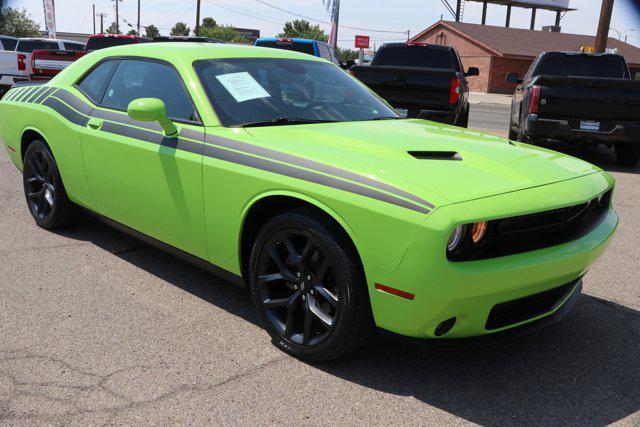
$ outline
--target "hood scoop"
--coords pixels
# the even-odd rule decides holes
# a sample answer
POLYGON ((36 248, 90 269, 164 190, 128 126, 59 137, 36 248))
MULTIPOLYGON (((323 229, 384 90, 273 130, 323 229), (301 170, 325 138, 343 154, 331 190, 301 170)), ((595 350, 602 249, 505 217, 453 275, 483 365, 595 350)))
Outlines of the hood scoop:
POLYGON ((449 160, 462 161, 463 159, 461 155, 457 152, 451 151, 408 151, 408 154, 418 159, 427 160, 449 160))

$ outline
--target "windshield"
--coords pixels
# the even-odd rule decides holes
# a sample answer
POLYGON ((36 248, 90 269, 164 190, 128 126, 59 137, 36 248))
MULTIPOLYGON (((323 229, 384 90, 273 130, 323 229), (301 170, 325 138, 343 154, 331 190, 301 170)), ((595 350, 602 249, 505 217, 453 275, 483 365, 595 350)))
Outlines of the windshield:
POLYGON ((136 39, 128 37, 93 37, 88 40, 86 47, 86 51, 92 51, 110 47, 132 44, 136 43, 138 41, 136 39))
POLYGON ((283 124, 336 121, 340 122, 399 118, 396 112, 375 96, 359 82, 338 67, 329 63, 291 59, 263 58, 234 58, 197 61, 194 66, 216 113, 224 126, 239 126, 263 123, 283 124))
POLYGON ((38 49, 55 50, 59 49, 59 45, 57 41, 29 40, 18 40, 16 51, 24 53, 31 53, 33 50, 38 49))
POLYGON ((596 77, 607 78, 623 78, 627 77, 625 64, 621 57, 612 55, 608 56, 572 55, 547 55, 541 61, 537 68, 536 75, 562 76, 596 77))
POLYGON ((453 56, 449 50, 437 49, 424 46, 388 46, 380 49, 378 53, 374 58, 372 63, 377 66, 401 66, 427 68, 442 69, 454 69, 453 56))
POLYGON ((315 56, 314 46, 313 43, 305 42, 281 41, 269 41, 259 40, 256 42, 256 46, 273 48, 294 51, 309 54, 315 56))

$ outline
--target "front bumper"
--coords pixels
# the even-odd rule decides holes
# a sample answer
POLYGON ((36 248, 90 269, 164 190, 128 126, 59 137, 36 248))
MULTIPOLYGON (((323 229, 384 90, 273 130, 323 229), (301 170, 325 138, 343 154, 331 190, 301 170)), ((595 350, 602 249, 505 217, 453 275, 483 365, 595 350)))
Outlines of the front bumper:
POLYGON ((525 135, 533 139, 547 139, 576 142, 581 141, 603 143, 628 142, 636 142, 640 141, 640 123, 636 122, 610 122, 604 121, 600 123, 600 131, 588 131, 580 129, 580 120, 574 119, 563 120, 557 119, 541 118, 536 114, 532 114, 527 117, 524 131, 525 135))
POLYGON ((446 237, 456 224, 504 217, 568 206, 584 202, 605 191, 613 185, 612 179, 604 172, 550 185, 439 208, 428 217, 397 268, 392 273, 365 267, 375 321, 379 328, 404 336, 437 340, 467 338, 500 333, 551 316, 560 308, 556 306, 527 318, 495 328, 488 327, 487 323, 494 307, 571 283, 582 277, 608 246, 618 223, 618 216, 612 207, 598 226, 577 240, 543 249, 501 257, 467 262, 448 262, 445 255, 446 237), (412 301, 376 289, 376 283, 398 289, 416 295, 412 301), (439 324, 450 318, 456 318, 453 328, 441 335, 436 333, 439 324))

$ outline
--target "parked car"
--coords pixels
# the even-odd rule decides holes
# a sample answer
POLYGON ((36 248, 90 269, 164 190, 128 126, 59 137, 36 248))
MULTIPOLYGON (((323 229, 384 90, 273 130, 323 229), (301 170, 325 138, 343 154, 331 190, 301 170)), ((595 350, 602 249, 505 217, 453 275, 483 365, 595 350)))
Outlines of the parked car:
POLYGON ((153 38, 152 42, 188 42, 211 43, 221 43, 223 44, 227 42, 213 38, 207 37, 184 36, 158 36, 153 38))
POLYGON ((26 203, 37 225, 48 230, 72 225, 81 206, 117 227, 249 287, 258 316, 280 349, 310 361, 336 358, 362 346, 375 328, 441 346, 477 345, 536 330, 560 319, 580 296, 582 276, 606 249, 619 220, 612 206, 613 178, 601 169, 576 158, 500 138, 415 119, 401 119, 396 111, 347 73, 326 61, 296 52, 231 45, 173 44, 169 56, 164 45, 152 43, 97 51, 78 60, 44 85, 13 88, 0 103, 0 136, 12 161, 22 172, 26 203))
POLYGON ((0 51, 0 90, 5 92, 14 85, 17 81, 28 81, 32 72, 32 66, 31 55, 33 51, 38 49, 61 50, 72 50, 84 45, 78 42, 67 40, 32 38, 19 38, 14 51, 0 51))
POLYGON ((324 42, 312 39, 294 38, 258 38, 253 45, 257 46, 274 48, 299 52, 322 58, 342 67, 343 64, 336 52, 331 46, 324 42))
POLYGON ((387 43, 379 48, 369 66, 355 66, 350 69, 350 73, 359 79, 408 118, 421 118, 459 126, 467 127, 469 115, 468 88, 467 77, 480 75, 477 67, 470 67, 465 74, 457 51, 453 47, 421 43, 409 42, 405 43, 387 43))
POLYGON ((90 36, 86 44, 85 51, 88 53, 97 50, 105 48, 123 45, 143 43, 151 42, 151 39, 145 37, 139 36, 119 34, 95 34, 90 36))
POLYGON ((547 140, 558 140, 581 145, 594 145, 603 144, 614 147, 618 163, 627 166, 636 166, 640 161, 640 81, 633 80, 624 57, 617 54, 596 54, 576 52, 545 52, 536 58, 525 76, 521 78, 515 73, 510 73, 506 80, 517 85, 512 102, 509 135, 510 139, 534 143, 547 140))
POLYGON ((42 50, 38 49, 33 51, 31 55, 32 69, 30 76, 30 80, 47 80, 52 78, 73 62, 85 55, 84 46, 82 50, 42 50))

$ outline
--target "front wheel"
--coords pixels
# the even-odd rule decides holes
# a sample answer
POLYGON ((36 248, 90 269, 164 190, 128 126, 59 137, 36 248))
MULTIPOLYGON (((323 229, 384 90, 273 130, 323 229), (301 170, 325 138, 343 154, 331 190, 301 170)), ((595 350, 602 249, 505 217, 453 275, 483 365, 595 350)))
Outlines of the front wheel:
POLYGON ((25 196, 29 210, 37 225, 45 229, 54 229, 61 228, 71 225, 78 216, 78 208, 68 198, 55 160, 47 145, 41 141, 33 141, 27 148, 24 159, 23 182, 25 196))
POLYGON ((617 163, 622 166, 633 167, 640 163, 640 143, 626 142, 628 143, 616 143, 614 146, 615 152, 617 159, 617 163))
POLYGON ((278 215, 269 221, 260 231, 252 249, 249 271, 249 283, 255 307, 264 326, 271 336, 275 345, 293 356, 310 361, 323 361, 338 358, 355 350, 364 344, 372 332, 373 324, 366 283, 360 262, 348 238, 330 221, 310 210, 295 210, 278 215))

